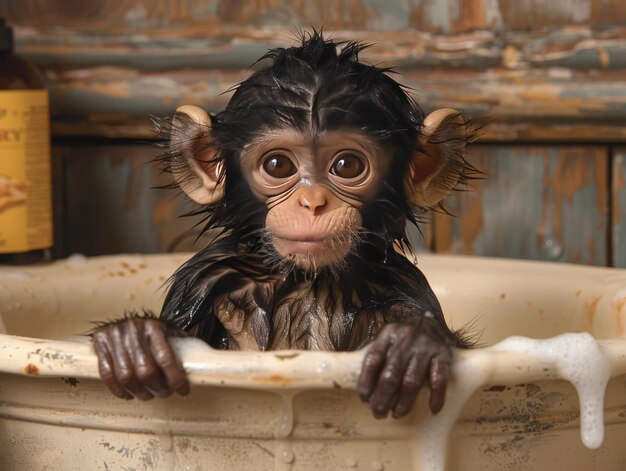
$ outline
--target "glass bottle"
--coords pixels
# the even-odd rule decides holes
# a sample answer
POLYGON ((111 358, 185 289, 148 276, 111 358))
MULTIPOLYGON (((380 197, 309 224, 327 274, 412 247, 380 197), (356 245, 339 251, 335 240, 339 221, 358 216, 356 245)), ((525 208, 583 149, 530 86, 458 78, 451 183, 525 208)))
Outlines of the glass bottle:
POLYGON ((34 65, 13 53, 13 36, 11 28, 0 17, 0 263, 13 263, 17 264, 41 262, 50 259, 50 250, 53 244, 49 103, 48 91, 41 75, 34 65))

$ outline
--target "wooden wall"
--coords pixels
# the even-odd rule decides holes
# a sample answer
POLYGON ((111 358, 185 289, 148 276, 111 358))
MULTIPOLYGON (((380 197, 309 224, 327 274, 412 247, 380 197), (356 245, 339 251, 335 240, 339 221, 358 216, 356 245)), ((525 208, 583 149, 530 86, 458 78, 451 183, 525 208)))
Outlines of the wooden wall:
POLYGON ((441 214, 435 216, 435 249, 439 252, 462 254, 476 254, 602 265, 608 264, 607 234, 609 226, 608 150, 601 146, 563 145, 477 146, 472 160, 489 178, 479 183, 474 191, 454 195, 448 205, 450 212, 459 216, 454 218, 441 214))
POLYGON ((92 1, 0 0, 0 15, 15 25, 18 50, 40 65, 51 87, 54 143, 57 257, 79 252, 91 255, 124 251, 149 252, 189 248, 194 236, 183 236, 195 221, 173 217, 190 209, 185 199, 170 192, 149 189, 164 180, 149 164, 154 151, 145 141, 152 138, 148 115, 166 115, 182 103, 195 103, 213 111, 222 108, 230 95, 221 93, 250 74, 247 67, 270 47, 290 45, 300 30, 321 25, 335 39, 357 39, 375 44, 363 57, 375 64, 398 65, 402 82, 410 86, 425 109, 453 105, 469 115, 489 116, 491 120, 473 154, 473 161, 488 177, 472 191, 452 196, 448 205, 457 218, 436 214, 426 232, 425 248, 440 252, 527 258, 602 265, 626 266, 626 12, 623 0, 214 0, 148 0, 92 1))
POLYGON ((615 149, 612 171, 612 214, 611 238, 612 244, 612 261, 615 266, 626 267, 626 147, 615 149))

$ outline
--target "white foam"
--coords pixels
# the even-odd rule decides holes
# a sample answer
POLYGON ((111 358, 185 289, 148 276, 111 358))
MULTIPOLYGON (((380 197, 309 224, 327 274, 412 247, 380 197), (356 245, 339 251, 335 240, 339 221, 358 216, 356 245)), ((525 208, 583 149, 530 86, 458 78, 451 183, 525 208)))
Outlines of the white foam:
POLYGON ((605 390, 611 375, 611 365, 609 357, 589 333, 568 333, 548 339, 539 340, 522 337, 509 337, 491 348, 494 350, 528 354, 553 364, 557 371, 559 377, 572 383, 578 394, 580 406, 581 440, 585 446, 592 449, 600 447, 604 438, 603 410, 605 390))
POLYGON ((446 396, 446 402, 442 410, 436 415, 432 415, 429 411, 419 423, 418 428, 416 448, 419 451, 414 458, 420 461, 419 469, 431 471, 444 471, 446 454, 449 435, 463 406, 476 389, 484 384, 490 371, 489 363, 485 361, 485 355, 476 350, 472 356, 454 358, 452 375, 455 380, 449 384, 446 396))
POLYGON ((279 420, 278 425, 275 431, 276 445, 276 449, 274 457, 274 469, 277 471, 289 471, 293 469, 293 464, 295 460, 295 455, 292 449, 292 443, 288 439, 293 432, 295 422, 294 415, 293 402, 294 396, 298 393, 295 391, 281 391, 279 394, 281 397, 283 405, 283 413, 279 420))
POLYGON ((531 356, 553 366, 558 377, 570 382, 575 388, 579 397, 580 409, 581 437, 583 443, 587 448, 596 449, 601 446, 604 438, 604 393, 612 372, 610 359, 603 349, 589 333, 568 333, 553 338, 540 340, 521 337, 510 337, 491 347, 472 351, 470 355, 457 355, 453 362, 453 381, 449 384, 445 406, 437 416, 426 411, 418 426, 415 447, 415 459, 419 461, 418 469, 433 471, 444 471, 450 432, 464 405, 473 393, 489 381, 498 352, 520 353, 531 356))
POLYGON ((85 255, 78 253, 69 256, 66 260, 67 264, 73 266, 83 266, 87 264, 87 258, 85 255))

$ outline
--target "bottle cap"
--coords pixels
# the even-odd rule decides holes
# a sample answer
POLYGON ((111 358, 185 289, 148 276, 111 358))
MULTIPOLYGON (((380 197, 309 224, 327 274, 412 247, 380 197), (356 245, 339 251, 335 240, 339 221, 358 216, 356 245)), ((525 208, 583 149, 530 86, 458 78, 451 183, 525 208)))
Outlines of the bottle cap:
POLYGON ((0 52, 5 52, 13 50, 13 32, 11 28, 5 22, 4 18, 0 17, 0 52))

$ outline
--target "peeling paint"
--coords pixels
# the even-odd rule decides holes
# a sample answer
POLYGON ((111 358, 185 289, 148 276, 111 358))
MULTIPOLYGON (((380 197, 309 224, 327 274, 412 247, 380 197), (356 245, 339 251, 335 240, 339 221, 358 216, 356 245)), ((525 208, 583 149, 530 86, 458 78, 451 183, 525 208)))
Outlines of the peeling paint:
POLYGON ((613 158, 612 180, 612 226, 611 230, 612 246, 612 265, 618 267, 626 267, 626 147, 617 149, 613 158))
MULTIPOLYGON (((626 10, 620 0, 556 0, 549 2, 534 0, 418 0, 391 2, 380 0, 305 1, 263 0, 201 3, 189 0, 167 4, 130 0, 113 7, 101 2, 73 7, 63 2, 43 5, 35 1, 7 2, 4 14, 15 24, 18 49, 44 70, 51 84, 54 132, 75 135, 94 131, 106 136, 145 136, 149 127, 135 121, 151 114, 166 114, 182 102, 192 102, 214 110, 224 107, 225 98, 218 95, 248 74, 247 67, 269 48, 295 42, 294 29, 325 25, 326 31, 338 40, 358 39, 376 45, 363 53, 365 60, 417 72, 407 85, 429 94, 433 101, 480 112, 491 112, 503 118, 503 127, 512 118, 525 117, 531 121, 576 117, 595 129, 586 136, 599 135, 607 126, 593 110, 615 119, 625 119, 626 107, 622 100, 626 54, 626 10), (614 79, 601 81, 587 76, 580 84, 580 101, 557 93, 571 84, 558 82, 544 95, 533 83, 533 75, 553 68, 586 73, 591 69, 612 71, 614 79), (444 80, 450 87, 434 86, 418 78, 434 69, 453 73, 462 68, 465 76, 455 83, 444 80), (497 71, 501 76, 483 85, 486 76, 475 71, 497 71), (501 72, 514 71, 520 74, 514 87, 501 72), (520 76, 529 81, 530 91, 525 96, 520 76), (510 87, 508 104, 502 100, 510 87), (620 88, 608 96, 613 87, 620 88)), ((614 136, 622 136, 618 130, 612 130, 614 136)))
POLYGON ((455 219, 443 214, 435 215, 435 247, 438 252, 490 255, 586 263, 602 265, 607 262, 607 246, 605 234, 608 229, 607 171, 608 155, 603 147, 534 147, 479 146, 472 151, 471 162, 486 173, 487 180, 479 182, 479 191, 453 195, 446 203, 455 219))

